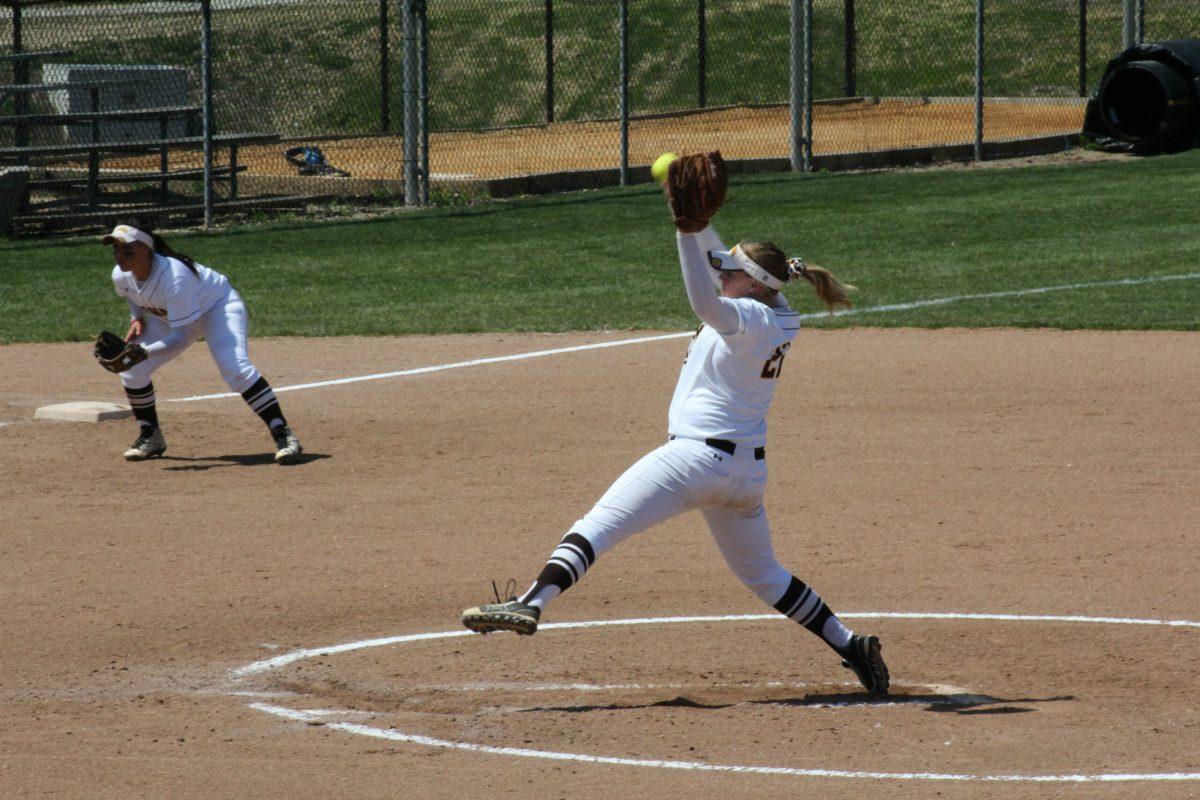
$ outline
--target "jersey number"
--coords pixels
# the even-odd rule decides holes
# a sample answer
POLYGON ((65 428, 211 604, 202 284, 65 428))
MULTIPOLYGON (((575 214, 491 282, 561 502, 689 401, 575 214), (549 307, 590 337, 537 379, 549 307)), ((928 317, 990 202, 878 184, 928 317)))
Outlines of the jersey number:
POLYGON ((762 379, 774 379, 778 378, 781 372, 783 360, 791 343, 785 343, 776 348, 770 359, 765 362, 761 375, 762 379))

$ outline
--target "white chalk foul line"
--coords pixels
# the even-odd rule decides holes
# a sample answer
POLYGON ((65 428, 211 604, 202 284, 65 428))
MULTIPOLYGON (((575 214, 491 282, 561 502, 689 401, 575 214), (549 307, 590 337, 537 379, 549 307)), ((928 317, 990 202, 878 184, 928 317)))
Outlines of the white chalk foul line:
MULTIPOLYGON (((1200 781, 1200 772, 1067 774, 1044 775, 895 772, 713 764, 685 761, 627 758, 497 746, 455 741, 347 722, 328 722, 342 712, 335 709, 296 710, 264 703, 252 703, 249 707, 264 713, 307 724, 319 723, 330 729, 374 738, 438 748, 505 756, 598 764, 705 772, 716 772, 828 778, 953 782, 1062 783, 1183 782, 1200 781)), ((1171 620, 1075 615, 1050 615, 937 612, 859 612, 838 615, 847 618, 1044 622, 1110 624, 1200 628, 1200 622, 1188 620, 1171 620)), ((391 644, 480 635, 462 631, 445 631, 374 639, 321 648, 298 650, 264 661, 255 662, 231 671, 231 677, 240 678, 268 671, 301 659, 391 644)), ((786 620, 779 614, 739 615, 645 618, 556 623, 539 626, 539 630, 695 622, 786 620)))
MULTIPOLYGON (((694 335, 694 331, 675 333, 572 346, 409 369, 279 387, 275 387, 275 393, 418 375, 504 362, 516 361, 562 354, 683 338, 694 335)), ((840 311, 832 315, 838 317, 903 311, 962 302, 1017 297, 1064 291, 1116 286, 1133 286, 1162 282, 1200 279, 1200 273, 1122 279, 953 296, 840 311)), ((228 392, 168 399, 164 402, 189 402, 237 397, 236 393, 228 392)), ((826 318, 831 315, 824 313, 800 314, 800 319, 809 320, 826 318)))
MULTIPOLYGON (((694 331, 680 333, 675 333, 535 351, 410 369, 280 387, 275 388, 276 393, 400 377, 410 376, 490 364, 530 359, 561 354, 680 338, 693 335, 694 331)), ((171 399, 166 402, 187 402, 234 397, 240 396, 234 393, 218 393, 214 394, 171 399)))

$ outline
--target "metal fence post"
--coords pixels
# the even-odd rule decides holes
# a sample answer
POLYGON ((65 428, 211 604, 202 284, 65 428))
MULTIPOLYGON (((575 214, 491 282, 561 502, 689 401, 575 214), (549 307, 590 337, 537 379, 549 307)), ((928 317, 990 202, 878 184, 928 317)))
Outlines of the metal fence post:
POLYGON ((419 163, 419 150, 420 134, 418 122, 418 75, 415 0, 402 0, 403 20, 404 119, 403 138, 403 162, 405 206, 420 206, 419 163))
POLYGON ((857 96, 856 74, 856 58, 857 40, 855 0, 844 0, 844 78, 843 93, 845 97, 852 97, 857 96))
POLYGON ((421 133, 420 152, 421 204, 426 206, 429 202, 430 181, 429 160, 428 74, 428 32, 427 17, 428 5, 426 0, 418 0, 419 6, 418 27, 419 31, 418 50, 418 58, 420 66, 419 77, 419 126, 421 133))
POLYGON ((380 126, 381 132, 386 134, 390 126, 390 97, 389 74, 389 39, 388 0, 379 0, 380 61, 380 89, 381 93, 380 112, 380 126))
MULTIPOLYGON (((93 149, 88 155, 87 205, 89 211, 96 210, 99 193, 98 181, 99 165, 99 150, 93 149)), ((89 142, 97 146, 100 142, 100 122, 98 116, 100 111, 99 88, 91 85, 88 90, 89 96, 89 110, 95 114, 90 121, 89 128, 89 142)), ((167 138, 164 131, 163 138, 167 138)))
POLYGON ((1079 0, 1079 97, 1088 97, 1088 77, 1087 73, 1088 59, 1088 0, 1079 0))
POLYGON ((984 115, 984 83, 985 37, 984 22, 985 0, 976 0, 976 9, 975 42, 976 46, 975 71, 975 132, 974 155, 975 161, 981 161, 983 157, 984 115))
MULTIPOLYGON (((11 33, 12 51, 15 55, 23 52, 23 33, 22 4, 18 2, 11 6, 13 27, 11 33)), ((29 75, 28 62, 17 60, 13 66, 14 84, 24 84, 29 82, 29 75)), ((28 146, 28 127, 22 122, 16 125, 14 133, 14 144, 18 147, 28 146)), ((17 91, 14 96, 14 112, 18 117, 27 113, 27 95, 22 91, 17 91)), ((19 164, 28 164, 28 156, 23 154, 18 158, 19 164)))
POLYGON ((201 52, 201 76, 203 100, 203 212, 205 230, 211 226, 213 219, 214 187, 213 183, 213 146, 214 124, 212 65, 212 19, 211 0, 201 0, 202 33, 201 52))
POLYGON ((623 186, 628 185, 628 174, 629 160, 628 156, 629 136, 629 107, 628 102, 629 80, 628 33, 628 0, 619 0, 620 78, 620 166, 619 170, 620 178, 619 183, 623 186))
MULTIPOLYGON (((160 147, 159 156, 159 167, 161 175, 159 185, 159 205, 167 205, 169 198, 169 179, 167 175, 169 167, 169 148, 164 144, 160 147)), ((161 140, 165 141, 170 138, 170 123, 169 116, 164 113, 159 120, 159 135, 161 140)), ((237 172, 233 171, 230 176, 231 191, 230 195, 231 199, 236 196, 236 192, 231 189, 236 186, 237 172)), ((94 86, 90 91, 95 93, 92 105, 95 110, 99 110, 98 90, 94 86)))
POLYGON ((813 102, 814 98, 813 87, 813 52, 814 0, 804 0, 804 34, 803 38, 804 66, 803 84, 804 88, 804 171, 809 172, 813 170, 813 102))
POLYGON ((706 78, 707 69, 706 65, 707 47, 706 12, 706 0, 698 0, 697 58, 698 88, 698 98, 697 103, 699 108, 706 108, 706 78))
POLYGON ((1145 39, 1145 0, 1137 0, 1136 35, 1136 42, 1141 45, 1145 39))
POLYGON ((789 157, 791 170, 798 173, 804 169, 803 158, 803 138, 804 90, 802 85, 803 77, 803 46, 801 29, 802 21, 802 0, 791 0, 789 26, 789 157))
POLYGON ((1136 42, 1136 0, 1123 0, 1123 49, 1127 49, 1133 46, 1136 42))
POLYGON ((546 122, 551 124, 554 120, 554 25, 553 0, 545 0, 545 112, 546 122))
MULTIPOLYGON (((12 53, 19 54, 23 52, 23 31, 22 6, 20 2, 16 2, 12 5, 13 25, 11 35, 12 53)), ((17 64, 22 63, 19 61, 13 63, 17 64)))

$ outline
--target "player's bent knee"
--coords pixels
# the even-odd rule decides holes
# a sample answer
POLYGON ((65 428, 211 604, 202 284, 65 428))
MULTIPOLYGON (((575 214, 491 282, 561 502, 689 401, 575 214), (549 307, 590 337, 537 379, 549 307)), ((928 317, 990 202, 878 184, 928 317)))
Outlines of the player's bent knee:
POLYGON ((786 590, 791 580, 791 573, 776 562, 756 560, 756 561, 731 564, 731 568, 740 580, 761 599, 769 604, 776 602, 786 590))
POLYGON ((152 358, 135 365, 129 369, 118 374, 123 388, 135 390, 146 387, 151 381, 152 375, 157 367, 152 358))
POLYGON ((603 524, 585 517, 575 522, 570 528, 570 532, 581 536, 588 541, 596 557, 609 550, 619 542, 624 536, 620 535, 620 531, 611 526, 603 524))
POLYGON ((222 370, 222 377, 232 392, 241 393, 250 388, 261 376, 257 369, 251 364, 238 364, 236 369, 222 370))

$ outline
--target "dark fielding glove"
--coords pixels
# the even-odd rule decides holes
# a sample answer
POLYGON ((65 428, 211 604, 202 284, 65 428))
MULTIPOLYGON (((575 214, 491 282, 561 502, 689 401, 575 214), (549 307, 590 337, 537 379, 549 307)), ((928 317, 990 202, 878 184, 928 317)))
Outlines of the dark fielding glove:
POLYGON ((683 155, 670 164, 664 187, 676 227, 681 232, 694 233, 704 229, 725 200, 727 185, 726 167, 719 151, 683 155))
POLYGON ((99 333, 95 340, 93 352, 96 359, 104 369, 114 373, 119 373, 127 370, 148 357, 148 353, 141 345, 125 342, 120 336, 106 330, 99 333))

